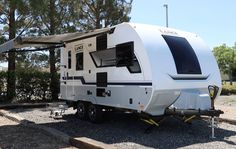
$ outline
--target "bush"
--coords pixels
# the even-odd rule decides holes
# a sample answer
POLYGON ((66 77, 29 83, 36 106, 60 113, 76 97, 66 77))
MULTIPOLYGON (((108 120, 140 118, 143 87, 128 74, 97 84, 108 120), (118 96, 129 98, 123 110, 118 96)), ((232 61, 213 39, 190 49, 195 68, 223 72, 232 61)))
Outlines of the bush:
POLYGON ((6 97, 7 85, 6 87, 7 77, 7 73, 2 71, 0 73, 0 101, 3 101, 6 97))
POLYGON ((226 84, 228 85, 222 85, 222 88, 221 95, 227 95, 236 94, 236 85, 230 85, 226 84))
POLYGON ((31 72, 25 71, 18 71, 16 74, 17 79, 16 86, 16 99, 19 101, 33 101, 44 100, 48 100, 51 98, 51 94, 49 88, 50 77, 49 75, 51 74, 47 73, 38 71, 29 71, 31 72))
MULTIPOLYGON (((52 101, 50 87, 50 73, 48 72, 43 72, 36 70, 28 70, 22 69, 24 70, 20 70, 16 71, 16 98, 17 102, 39 102, 52 101)), ((6 99, 6 88, 7 76, 7 72, 0 72, 0 100, 6 99)), ((56 76, 59 77, 59 75, 56 76)))

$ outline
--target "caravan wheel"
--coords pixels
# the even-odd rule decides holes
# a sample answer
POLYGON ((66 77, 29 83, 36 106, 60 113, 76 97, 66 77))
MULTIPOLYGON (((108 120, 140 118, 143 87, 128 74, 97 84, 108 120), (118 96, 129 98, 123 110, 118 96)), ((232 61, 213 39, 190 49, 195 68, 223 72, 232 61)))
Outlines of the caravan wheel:
POLYGON ((90 121, 94 123, 98 123, 102 122, 103 116, 102 108, 99 106, 92 104, 91 103, 88 107, 88 116, 90 121))
POLYGON ((83 119, 83 120, 87 118, 87 106, 85 102, 79 101, 77 105, 77 115, 79 119, 83 119))

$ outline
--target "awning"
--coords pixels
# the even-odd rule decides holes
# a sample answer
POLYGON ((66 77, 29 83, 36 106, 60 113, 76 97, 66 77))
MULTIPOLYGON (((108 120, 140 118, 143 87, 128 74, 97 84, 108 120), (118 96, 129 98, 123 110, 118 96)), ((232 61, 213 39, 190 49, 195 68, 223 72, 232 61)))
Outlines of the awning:
POLYGON ((19 36, 13 39, 8 41, 1 45, 0 46, 0 53, 7 52, 13 49, 20 49, 26 47, 33 48, 31 47, 39 48, 43 47, 45 51, 45 47, 49 47, 48 48, 65 44, 65 43, 72 42, 78 40, 95 36, 106 33, 110 31, 110 28, 105 28, 103 29, 99 29, 87 32, 79 32, 63 34, 46 36, 41 36, 27 37, 23 37, 19 36))

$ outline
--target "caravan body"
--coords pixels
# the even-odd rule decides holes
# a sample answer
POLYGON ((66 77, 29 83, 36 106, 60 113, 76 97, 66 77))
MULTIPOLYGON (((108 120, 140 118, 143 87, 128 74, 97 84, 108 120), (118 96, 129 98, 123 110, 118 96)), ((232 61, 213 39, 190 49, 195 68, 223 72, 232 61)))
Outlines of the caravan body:
POLYGON ((212 108, 208 89, 209 85, 213 85, 221 87, 221 82, 219 70, 215 59, 211 51, 199 36, 186 32, 168 28, 149 25, 127 23, 123 23, 116 26, 108 28, 98 34, 96 34, 65 40, 65 47, 61 51, 61 57, 60 98, 72 102, 84 102, 102 106, 119 108, 143 112, 155 116, 164 115, 166 108, 204 110, 208 110, 212 108))

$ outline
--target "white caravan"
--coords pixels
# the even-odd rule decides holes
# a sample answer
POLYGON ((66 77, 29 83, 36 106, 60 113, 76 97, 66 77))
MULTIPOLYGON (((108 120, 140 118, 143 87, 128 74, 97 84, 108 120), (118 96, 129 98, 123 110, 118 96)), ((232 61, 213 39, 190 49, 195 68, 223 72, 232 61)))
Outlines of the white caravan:
POLYGON ((222 111, 214 109, 214 100, 220 94, 221 86, 221 80, 218 66, 212 52, 206 45, 200 37, 194 34, 174 29, 150 25, 127 23, 123 23, 115 26, 85 33, 76 33, 44 37, 33 37, 17 38, 2 45, 0 51, 4 52, 13 48, 20 48, 29 46, 40 47, 48 47, 65 45, 61 50, 60 89, 60 98, 73 104, 74 107, 78 109, 78 116, 82 119, 88 116, 92 122, 100 121, 102 114, 105 109, 116 108, 142 113, 152 116, 161 116, 166 114, 199 115, 219 116, 222 111))

